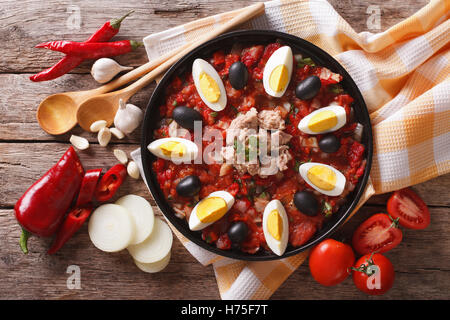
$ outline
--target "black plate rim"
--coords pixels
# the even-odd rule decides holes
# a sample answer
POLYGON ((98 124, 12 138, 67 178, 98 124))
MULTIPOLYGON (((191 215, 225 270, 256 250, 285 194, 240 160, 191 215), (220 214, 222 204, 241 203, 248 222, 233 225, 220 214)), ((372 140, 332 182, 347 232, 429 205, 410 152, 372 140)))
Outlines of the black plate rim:
POLYGON ((251 261, 263 261, 278 260, 298 254, 314 246, 323 240, 330 237, 344 222, 350 214, 354 210, 366 188, 369 178, 373 154, 373 141, 372 128, 367 107, 360 91, 355 82, 342 65, 324 50, 305 40, 296 36, 281 32, 270 30, 240 30, 226 33, 206 42, 192 50, 170 67, 154 90, 147 106, 141 131, 141 155, 144 174, 143 178, 159 208, 169 222, 185 237, 205 250, 224 257, 238 260, 251 261), (360 106, 363 118, 364 134, 367 138, 366 153, 366 169, 355 191, 354 197, 347 209, 335 223, 325 227, 329 228, 319 236, 299 247, 288 250, 281 256, 273 254, 253 255, 238 251, 221 250, 205 242, 195 235, 187 226, 185 221, 176 217, 172 209, 160 194, 159 186, 155 181, 151 168, 150 154, 147 149, 148 142, 145 135, 149 132, 149 119, 154 116, 152 105, 156 104, 160 94, 165 94, 164 87, 175 71, 191 58, 216 43, 229 38, 250 35, 260 36, 265 35, 278 38, 285 41, 294 43, 308 51, 315 53, 311 58, 321 60, 319 56, 326 59, 326 63, 334 65, 354 92, 353 97, 360 106))

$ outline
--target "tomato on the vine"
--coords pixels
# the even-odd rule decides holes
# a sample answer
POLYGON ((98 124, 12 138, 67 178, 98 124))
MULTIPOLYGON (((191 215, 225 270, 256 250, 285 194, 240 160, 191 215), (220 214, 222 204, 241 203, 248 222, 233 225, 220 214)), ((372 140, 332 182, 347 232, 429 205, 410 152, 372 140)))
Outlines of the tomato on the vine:
POLYGON ((352 275, 354 283, 359 290, 371 295, 381 295, 388 291, 393 285, 395 276, 395 272, 392 264, 388 258, 378 253, 368 254, 361 257, 356 263, 353 269, 353 275, 352 275))
POLYGON ((401 226, 411 229, 424 229, 430 224, 430 215, 428 207, 424 202, 412 189, 404 188, 393 193, 388 200, 387 207, 388 212, 394 219, 398 218, 401 226))
POLYGON ((316 281, 325 286, 333 286, 338 284, 345 280, 350 273, 350 268, 354 265, 355 257, 352 248, 348 245, 332 239, 326 239, 312 249, 309 259, 309 265, 311 274, 316 281))

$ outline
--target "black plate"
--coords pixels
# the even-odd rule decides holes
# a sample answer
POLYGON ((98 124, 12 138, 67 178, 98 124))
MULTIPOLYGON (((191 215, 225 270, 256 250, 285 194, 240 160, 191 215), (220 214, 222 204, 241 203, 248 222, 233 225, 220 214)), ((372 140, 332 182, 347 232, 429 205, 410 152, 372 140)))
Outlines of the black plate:
POLYGON ((337 61, 324 51, 311 43, 297 37, 287 34, 273 31, 259 30, 246 30, 227 33, 207 42, 188 53, 168 70, 154 91, 146 109, 142 132, 141 150, 145 179, 157 204, 167 219, 187 238, 199 246, 219 255, 240 260, 261 261, 279 259, 299 253, 313 246, 325 238, 329 237, 345 220, 358 203, 367 183, 371 166, 373 149, 372 140, 372 132, 369 115, 363 98, 358 88, 347 72, 337 61), (363 176, 353 192, 348 195, 346 204, 342 206, 314 237, 305 244, 299 247, 288 246, 283 256, 280 257, 269 252, 261 252, 253 255, 236 250, 222 250, 201 240, 201 231, 194 232, 190 230, 186 221, 176 217, 172 208, 165 200, 164 196, 158 184, 151 165, 155 158, 147 149, 148 144, 153 141, 153 131, 159 119, 158 109, 165 97, 165 88, 169 85, 173 75, 180 75, 190 70, 193 62, 197 58, 207 59, 218 49, 229 50, 233 44, 240 42, 247 46, 253 44, 267 44, 280 40, 285 44, 290 46, 294 52, 300 52, 303 56, 310 57, 317 63, 343 76, 342 86, 355 100, 353 105, 357 121, 364 126, 362 141, 366 148, 367 165, 363 176))

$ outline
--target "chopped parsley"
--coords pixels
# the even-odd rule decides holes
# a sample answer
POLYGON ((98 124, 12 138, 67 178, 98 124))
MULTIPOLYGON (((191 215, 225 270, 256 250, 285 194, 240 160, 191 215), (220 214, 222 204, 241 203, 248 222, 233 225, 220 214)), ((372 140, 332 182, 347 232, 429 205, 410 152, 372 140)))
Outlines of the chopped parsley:
POLYGON ((177 104, 178 104, 176 100, 174 100, 172 104, 173 106, 177 106, 177 104))
POLYGON ((323 206, 322 210, 323 214, 325 214, 326 217, 330 216, 332 213, 332 207, 330 203, 326 201, 323 202, 323 206))
POLYGON ((298 61, 297 66, 298 68, 302 68, 306 65, 312 66, 316 66, 314 62, 311 58, 307 57, 308 58, 303 58, 298 61))
POLYGON ((344 92, 344 90, 340 84, 331 84, 328 86, 328 90, 336 94, 340 94, 344 92))

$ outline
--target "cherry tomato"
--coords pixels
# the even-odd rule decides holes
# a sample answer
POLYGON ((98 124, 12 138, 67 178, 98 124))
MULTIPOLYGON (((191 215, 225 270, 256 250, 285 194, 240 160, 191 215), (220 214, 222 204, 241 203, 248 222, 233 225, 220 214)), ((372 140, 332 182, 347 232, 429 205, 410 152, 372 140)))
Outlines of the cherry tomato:
POLYGON ((359 290, 371 295, 381 295, 388 291, 393 286, 395 275, 393 266, 389 259, 378 253, 372 254, 374 255, 369 254, 362 256, 356 263, 353 269, 353 275, 352 275, 354 283, 359 290))
POLYGON ((333 286, 338 284, 345 280, 350 273, 350 268, 354 265, 355 257, 352 248, 348 245, 332 239, 326 239, 312 249, 309 259, 309 265, 311 274, 316 281, 325 286, 333 286))
POLYGON ((356 230, 353 235, 352 242, 352 246, 358 253, 362 255, 374 252, 383 253, 395 248, 402 240, 402 232, 397 225, 398 220, 393 220, 386 214, 382 213, 378 213, 365 220, 356 230))
POLYGON ((430 215, 428 207, 424 202, 412 189, 404 188, 393 193, 389 199, 387 205, 388 213, 394 218, 399 218, 399 222, 403 227, 411 229, 424 229, 430 224, 430 215))

